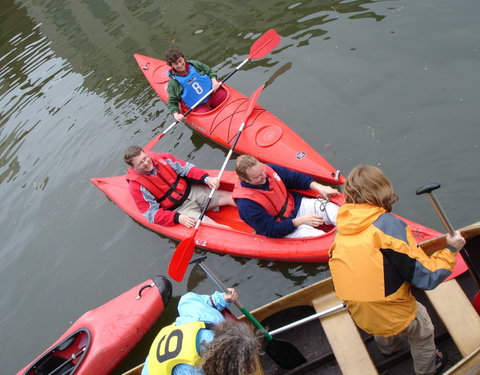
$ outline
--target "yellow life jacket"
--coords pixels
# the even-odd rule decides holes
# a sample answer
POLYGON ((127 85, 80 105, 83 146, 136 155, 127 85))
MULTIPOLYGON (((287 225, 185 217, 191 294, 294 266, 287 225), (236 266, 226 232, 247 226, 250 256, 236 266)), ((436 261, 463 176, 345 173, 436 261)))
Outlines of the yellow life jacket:
POLYGON ((196 347, 196 338, 199 330, 206 327, 205 322, 198 322, 191 322, 177 326, 173 323, 163 328, 156 337, 151 346, 148 357, 148 368, 150 374, 161 375, 170 375, 177 364, 187 364, 193 366, 199 366, 201 359, 196 347))

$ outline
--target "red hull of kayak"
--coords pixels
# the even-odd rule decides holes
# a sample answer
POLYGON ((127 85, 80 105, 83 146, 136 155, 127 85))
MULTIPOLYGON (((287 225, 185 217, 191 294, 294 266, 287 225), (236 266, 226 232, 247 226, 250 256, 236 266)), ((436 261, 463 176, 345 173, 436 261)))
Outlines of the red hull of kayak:
MULTIPOLYGON (((333 241, 335 228, 331 227, 325 235, 317 237, 291 239, 285 238, 268 238, 253 233, 253 229, 241 220, 235 207, 224 206, 217 212, 208 211, 207 215, 218 223, 230 226, 231 228, 220 227, 204 223, 199 227, 195 240, 196 246, 200 248, 204 248, 218 252, 243 257, 296 262, 328 262, 328 251, 333 241)), ((143 225, 163 235, 180 241, 191 236, 192 230, 181 225, 165 226, 150 223, 141 215, 130 194, 125 176, 117 176, 106 178, 94 178, 90 180, 130 216, 143 225)), ((429 228, 402 218, 412 229, 417 243, 440 235, 440 233, 429 228)), ((236 178, 235 172, 225 171, 222 177, 221 189, 231 191, 236 178)), ((210 175, 214 176, 218 175, 218 171, 209 171, 210 175)))
MULTIPOLYGON (((72 354, 78 353, 79 348, 87 346, 86 353, 75 371, 68 373, 78 375, 108 374, 116 367, 139 341, 151 327, 161 314, 171 295, 171 283, 166 279, 167 291, 162 295, 156 287, 145 288, 141 294, 141 298, 137 299, 140 288, 146 284, 152 284, 153 280, 148 280, 101 306, 84 314, 48 349, 34 361, 20 371, 16 375, 27 375, 41 373, 50 373, 52 370, 42 371, 41 359, 47 356, 68 360, 72 354), (57 347, 65 338, 78 331, 82 332, 73 345, 64 350, 57 349, 51 354, 53 348, 57 347)), ((63 374, 59 370, 56 374, 63 374)))
MULTIPOLYGON (((320 155, 283 122, 260 106, 256 105, 246 124, 242 134, 234 150, 241 154, 250 154, 262 161, 281 165, 288 168, 308 174, 315 178, 331 184, 339 185, 345 182, 344 177, 320 155)), ((231 87, 224 85, 228 95, 226 100, 218 107, 209 112, 203 113, 191 112, 186 119, 186 123, 195 130, 226 148, 230 148, 244 117, 248 98, 231 87)), ((167 73, 170 68, 164 61, 136 54, 135 57, 145 76, 151 85, 164 102, 168 101, 167 85, 169 78, 167 73)))

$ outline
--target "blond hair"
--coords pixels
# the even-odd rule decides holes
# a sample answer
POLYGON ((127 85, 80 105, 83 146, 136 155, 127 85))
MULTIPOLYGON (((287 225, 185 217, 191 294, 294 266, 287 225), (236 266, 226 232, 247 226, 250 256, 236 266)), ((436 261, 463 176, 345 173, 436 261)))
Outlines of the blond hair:
POLYGON ((259 162, 254 156, 248 155, 240 155, 236 160, 236 164, 235 171, 240 179, 247 180, 248 178, 246 171, 250 168, 254 166, 259 162))
POLYGON ((398 200, 398 196, 394 192, 392 185, 381 169, 374 166, 359 165, 352 170, 348 176, 344 188, 344 195, 345 193, 347 203, 366 203, 384 208, 388 212, 392 212, 392 205, 398 200))

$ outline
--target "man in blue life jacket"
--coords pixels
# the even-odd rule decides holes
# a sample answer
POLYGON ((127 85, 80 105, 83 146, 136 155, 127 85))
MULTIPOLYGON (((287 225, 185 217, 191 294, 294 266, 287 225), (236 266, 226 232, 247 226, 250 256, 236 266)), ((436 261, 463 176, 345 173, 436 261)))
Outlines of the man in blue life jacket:
POLYGON ((168 74, 170 78, 168 83, 167 90, 169 97, 167 107, 177 121, 183 121, 184 117, 181 113, 180 104, 181 103, 188 108, 192 107, 213 88, 213 93, 203 100, 193 111, 196 112, 207 112, 221 104, 226 99, 227 93, 220 85, 215 72, 208 66, 198 61, 192 60, 186 61, 184 53, 177 49, 170 49, 166 54, 165 59, 168 65, 172 67, 168 74))
POLYGON ((179 314, 174 323, 163 328, 152 343, 149 353, 142 371, 142 375, 209 375, 214 374, 247 375, 253 373, 256 369, 256 361, 260 348, 259 338, 247 324, 229 318, 225 319, 221 312, 238 298, 237 293, 233 288, 229 288, 227 293, 216 292, 211 295, 201 295, 190 292, 180 298, 178 309, 179 314))
POLYGON ((309 176, 275 164, 263 164, 251 155, 242 155, 237 158, 235 170, 239 179, 235 185, 232 196, 236 201, 240 217, 254 229, 256 233, 272 238, 279 238, 283 237, 294 238, 319 236, 325 233, 325 231, 315 228, 322 224, 335 225, 339 206, 334 203, 327 201, 328 196, 338 194, 338 190, 318 183, 309 176), (304 190, 311 189, 317 191, 320 197, 316 199, 303 197, 289 189, 304 190))

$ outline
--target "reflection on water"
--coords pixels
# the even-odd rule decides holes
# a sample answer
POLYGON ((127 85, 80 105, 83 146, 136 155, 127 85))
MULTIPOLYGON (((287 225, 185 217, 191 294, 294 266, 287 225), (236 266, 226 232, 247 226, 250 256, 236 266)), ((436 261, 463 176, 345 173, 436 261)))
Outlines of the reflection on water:
MULTIPOLYGON (((427 1, 417 5, 400 1, 222 1, 213 6, 205 1, 85 0, 3 0, 0 10, 0 77, 0 186, 2 197, 0 264, 0 284, 4 286, 0 299, 0 334, 5 344, 0 353, 0 369, 13 374, 64 332, 70 321, 153 275, 167 272, 167 264, 177 244, 136 224, 90 184, 89 178, 116 175, 126 170, 120 155, 129 144, 144 144, 173 121, 163 104, 146 82, 133 57, 134 52, 161 58, 168 47, 180 47, 187 55, 215 67, 222 78, 247 57, 250 46, 266 30, 274 27, 283 38, 280 46, 263 59, 249 62, 230 84, 247 94, 272 75, 276 68, 290 62, 292 67, 263 93, 259 103, 290 125, 335 166, 348 172, 357 163, 382 164, 402 197, 399 214, 430 226, 434 215, 427 203, 419 203, 408 195, 420 184, 436 180, 445 184, 443 193, 446 200, 459 202, 450 211, 458 226, 469 224, 478 208, 476 193, 479 130, 476 103, 479 97, 477 4, 456 4, 453 17, 450 2, 427 1)), ((236 258, 199 251, 208 256, 208 264, 226 284, 238 287, 244 304, 251 309, 329 274, 325 264, 294 264, 236 258)), ((180 124, 157 147, 203 166, 220 166, 226 152, 180 124)), ((195 270, 185 283, 173 285, 176 297, 191 289, 207 294, 214 286, 195 270)), ((142 360, 154 333, 150 333, 126 367, 142 360)), ((161 322, 172 321, 176 309, 169 306, 161 322)))

